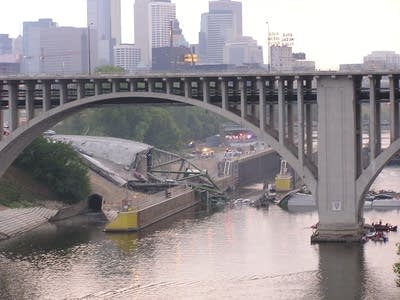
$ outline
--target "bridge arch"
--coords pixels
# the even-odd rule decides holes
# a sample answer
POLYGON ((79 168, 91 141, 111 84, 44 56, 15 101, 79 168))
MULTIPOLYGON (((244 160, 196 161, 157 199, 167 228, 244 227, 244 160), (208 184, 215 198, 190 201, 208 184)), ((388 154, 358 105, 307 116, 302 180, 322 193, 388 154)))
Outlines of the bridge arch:
POLYGON ((301 164, 295 155, 287 148, 281 144, 271 135, 266 131, 261 129, 250 122, 233 113, 212 104, 195 99, 171 94, 148 92, 117 92, 82 98, 51 109, 32 119, 26 124, 19 127, 8 136, 9 137, 0 143, 0 151, 2 154, 0 158, 0 176, 2 176, 7 169, 18 156, 34 139, 45 131, 66 118, 86 108, 106 104, 131 104, 138 103, 142 104, 151 103, 155 100, 176 103, 181 103, 202 108, 217 114, 234 122, 240 124, 256 133, 259 137, 282 157, 287 160, 296 173, 300 176, 314 194, 316 191, 316 179, 310 170, 301 164))
POLYGON ((357 198, 359 202, 359 207, 362 209, 364 202, 364 195, 368 190, 385 166, 400 150, 400 138, 390 144, 390 146, 379 154, 376 158, 372 160, 367 169, 365 169, 361 175, 357 180, 356 185, 357 194, 357 198))

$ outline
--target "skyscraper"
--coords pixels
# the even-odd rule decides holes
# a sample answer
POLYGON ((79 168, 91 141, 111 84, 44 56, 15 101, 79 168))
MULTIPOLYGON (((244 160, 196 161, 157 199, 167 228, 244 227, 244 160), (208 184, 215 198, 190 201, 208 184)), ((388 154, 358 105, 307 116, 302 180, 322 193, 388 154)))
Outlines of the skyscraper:
POLYGON ((225 0, 219 0, 217 1, 210 1, 209 4, 209 12, 211 13, 226 12, 224 13, 229 12, 233 14, 233 25, 235 37, 241 37, 243 33, 242 30, 242 3, 237 1, 225 0))
POLYGON ((91 50, 92 53, 96 53, 97 57, 91 56, 93 64, 96 66, 112 63, 113 51, 113 47, 121 42, 121 5, 120 0, 87 0, 87 24, 90 29, 95 35, 97 47, 96 51, 91 50))
POLYGON ((40 43, 41 29, 46 28, 52 28, 58 25, 51 19, 39 19, 38 21, 28 22, 23 22, 23 47, 22 68, 22 72, 28 74, 35 74, 43 72, 42 68, 43 56, 43 49, 41 49, 40 43))
POLYGON ((200 54, 201 62, 213 64, 223 64, 223 51, 226 41, 233 40, 242 37, 242 6, 241 2, 227 0, 209 1, 209 12, 202 15, 201 24, 201 31, 199 35, 200 54))
POLYGON ((142 66, 151 67, 152 55, 152 48, 156 48, 170 46, 171 42, 171 34, 173 23, 176 18, 176 10, 175 5, 169 0, 136 0, 134 8, 135 43, 141 50, 142 66))

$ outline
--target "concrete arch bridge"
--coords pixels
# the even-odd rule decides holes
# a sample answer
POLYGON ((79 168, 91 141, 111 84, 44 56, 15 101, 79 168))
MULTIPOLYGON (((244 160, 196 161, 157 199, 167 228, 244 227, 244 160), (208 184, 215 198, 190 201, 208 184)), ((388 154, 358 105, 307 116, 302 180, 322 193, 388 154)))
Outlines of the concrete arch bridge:
POLYGON ((363 196, 386 163, 400 150, 399 127, 399 83, 400 73, 351 73, 325 72, 290 74, 259 73, 170 73, 166 74, 150 73, 131 75, 112 75, 61 77, 55 76, 21 77, 0 77, 0 127, 7 122, 9 133, 0 140, 0 177, 17 157, 38 135, 67 117, 85 108, 104 105, 132 103, 153 105, 158 104, 170 105, 181 104, 197 106, 218 114, 252 130, 287 161, 308 186, 317 199, 319 218, 319 234, 317 239, 324 241, 359 240, 363 224, 363 196), (21 126, 21 109, 26 112, 26 122, 21 126), (390 136, 388 140, 383 139, 386 133, 390 136))

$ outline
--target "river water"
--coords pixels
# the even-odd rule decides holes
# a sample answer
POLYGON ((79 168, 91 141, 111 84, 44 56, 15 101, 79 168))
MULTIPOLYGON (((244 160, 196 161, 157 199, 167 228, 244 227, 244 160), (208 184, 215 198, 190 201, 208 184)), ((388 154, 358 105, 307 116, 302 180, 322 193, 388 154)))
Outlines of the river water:
MULTIPOLYGON (((296 212, 287 212, 274 205, 265 210, 244 206, 232 208, 228 207, 212 214, 196 209, 189 210, 172 219, 160 223, 139 234, 107 234, 103 232, 104 223, 97 214, 76 218, 54 225, 49 224, 19 237, 0 243, 0 299, 7 299, 400 299, 400 290, 395 283, 396 277, 392 269, 394 263, 400 261, 400 257, 396 253, 396 243, 400 242, 400 233, 389 233, 389 242, 383 243, 369 241, 365 245, 353 244, 310 244, 311 225, 317 222, 318 217, 316 211, 296 212)), ((385 168, 372 188, 399 190, 400 168, 385 168)), ((382 220, 400 225, 400 210, 377 211, 371 210, 364 213, 367 222, 382 220)))

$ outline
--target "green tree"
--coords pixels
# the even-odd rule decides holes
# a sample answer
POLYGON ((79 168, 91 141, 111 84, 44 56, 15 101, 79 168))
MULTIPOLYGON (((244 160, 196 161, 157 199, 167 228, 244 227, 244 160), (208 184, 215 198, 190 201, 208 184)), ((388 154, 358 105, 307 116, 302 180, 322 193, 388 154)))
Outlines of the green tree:
POLYGON ((15 162, 16 166, 28 172, 36 179, 43 181, 58 195, 68 204, 76 203, 86 198, 90 192, 90 186, 87 167, 82 164, 78 153, 69 145, 64 144, 60 142, 51 142, 44 138, 40 137, 24 150, 15 162))
POLYGON ((122 67, 110 65, 103 65, 96 68, 95 72, 101 74, 121 74, 125 73, 125 71, 122 67))

